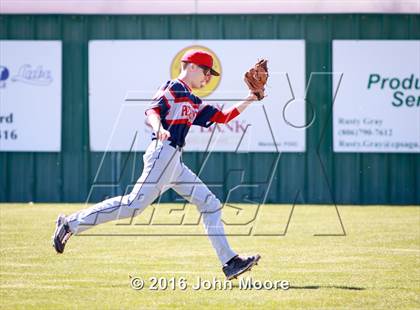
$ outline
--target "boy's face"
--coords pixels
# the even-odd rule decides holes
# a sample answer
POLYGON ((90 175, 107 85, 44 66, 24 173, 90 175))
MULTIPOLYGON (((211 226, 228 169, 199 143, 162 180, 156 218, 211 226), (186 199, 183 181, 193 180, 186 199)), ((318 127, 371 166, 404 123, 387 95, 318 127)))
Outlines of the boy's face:
POLYGON ((205 87, 210 81, 212 76, 209 68, 200 66, 193 64, 191 64, 189 72, 191 79, 192 87, 196 89, 199 89, 205 87))

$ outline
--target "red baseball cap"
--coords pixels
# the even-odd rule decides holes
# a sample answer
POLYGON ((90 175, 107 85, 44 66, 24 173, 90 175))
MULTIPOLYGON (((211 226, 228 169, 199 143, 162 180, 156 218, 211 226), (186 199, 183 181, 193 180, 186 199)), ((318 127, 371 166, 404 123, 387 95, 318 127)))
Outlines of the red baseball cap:
POLYGON ((211 54, 205 51, 201 50, 188 50, 183 56, 181 60, 181 61, 186 62, 193 63, 197 65, 206 67, 210 69, 211 74, 215 76, 219 76, 220 74, 212 68, 213 66, 213 58, 211 54))

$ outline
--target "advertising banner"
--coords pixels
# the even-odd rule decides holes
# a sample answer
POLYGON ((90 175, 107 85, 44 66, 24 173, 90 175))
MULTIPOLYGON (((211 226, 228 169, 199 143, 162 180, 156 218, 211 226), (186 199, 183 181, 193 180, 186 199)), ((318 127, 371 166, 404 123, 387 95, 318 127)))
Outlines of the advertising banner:
POLYGON ((89 42, 89 98, 90 146, 92 151, 114 151, 145 150, 151 139, 151 128, 146 124, 144 113, 157 89, 166 81, 177 78, 180 72, 180 59, 188 49, 203 49, 214 55, 214 66, 221 73, 220 77, 213 76, 209 84, 203 89, 194 90, 195 94, 201 98, 205 104, 215 105, 221 109, 230 107, 247 96, 248 89, 243 79, 244 73, 261 57, 267 58, 270 74, 266 91, 267 96, 264 100, 254 103, 243 113, 226 125, 214 125, 209 128, 192 126, 187 138, 185 151, 203 151, 207 150, 232 152, 236 151, 247 152, 305 152, 305 101, 296 99, 304 98, 305 86, 305 44, 303 40, 203 40, 199 41, 183 40, 100 40, 89 42))
POLYGON ((338 88, 335 102, 333 108, 333 126, 334 152, 397 152, 416 153, 420 152, 420 41, 395 41, 375 40, 360 41, 334 40, 333 48, 334 89, 338 88), (341 72, 341 82, 339 86, 340 76, 341 72))
POLYGON ((23 41, 1 40, 0 45, 0 151, 48 151, 57 152, 61 150, 61 95, 62 85, 61 81, 62 71, 62 46, 61 41, 23 41))

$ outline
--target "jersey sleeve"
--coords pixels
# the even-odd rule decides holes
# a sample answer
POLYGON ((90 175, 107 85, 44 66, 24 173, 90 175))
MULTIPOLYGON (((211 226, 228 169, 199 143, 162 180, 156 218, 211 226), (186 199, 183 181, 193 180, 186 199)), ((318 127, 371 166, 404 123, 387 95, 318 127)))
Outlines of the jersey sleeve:
POLYGON ((208 127, 212 125, 213 124, 212 117, 217 113, 221 111, 215 107, 211 106, 212 105, 205 104, 200 110, 197 114, 197 115, 194 121, 193 120, 193 125, 195 125, 203 127, 208 127))
POLYGON ((159 112, 160 116, 162 117, 167 114, 170 108, 170 104, 166 94, 167 92, 166 90, 169 82, 167 82, 160 87, 153 97, 152 101, 149 104, 146 109, 145 114, 147 115, 149 110, 153 109, 154 111, 159 112))
POLYGON ((169 99, 170 103, 174 102, 178 102, 185 101, 188 92, 184 85, 179 82, 175 81, 166 89, 165 94, 168 99, 169 99))
POLYGON ((158 98, 153 100, 148 106, 145 113, 147 114, 148 111, 153 110, 159 113, 161 117, 165 116, 168 112, 170 108, 169 102, 165 96, 162 96, 158 98))

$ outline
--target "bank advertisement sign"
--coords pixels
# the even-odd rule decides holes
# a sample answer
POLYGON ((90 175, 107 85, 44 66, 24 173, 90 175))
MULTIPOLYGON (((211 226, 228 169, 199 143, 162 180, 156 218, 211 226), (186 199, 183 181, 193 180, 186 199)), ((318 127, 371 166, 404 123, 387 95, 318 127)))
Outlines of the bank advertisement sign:
POLYGON ((261 57, 267 58, 270 74, 266 91, 268 95, 264 100, 252 103, 250 107, 227 125, 218 124, 207 128, 191 126, 186 142, 185 151, 203 151, 207 150, 232 152, 236 151, 243 152, 305 152, 305 100, 292 100, 293 96, 304 99, 305 85, 305 44, 303 40, 136 40, 95 40, 89 42, 89 105, 90 147, 92 151, 127 151, 132 150, 145 151, 151 140, 151 129, 146 122, 144 113, 157 89, 166 81, 177 78, 180 72, 180 61, 183 54, 190 49, 204 49, 213 55, 215 69, 221 73, 220 77, 214 76, 205 88, 192 90, 207 104, 216 106, 221 109, 230 107, 247 96, 248 89, 243 79, 245 72, 261 57))
POLYGON ((62 85, 61 80, 62 48, 61 41, 28 41, 0 40, 0 151, 27 151, 31 152, 46 151, 58 152, 61 148, 61 93, 62 85))
POLYGON ((333 108, 333 128, 334 152, 396 152, 416 153, 420 152, 420 41, 382 40, 333 40, 333 49, 334 88, 337 92, 333 108))

